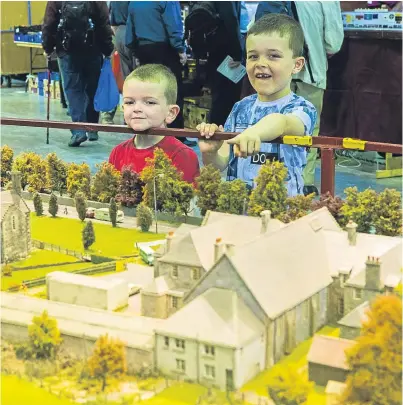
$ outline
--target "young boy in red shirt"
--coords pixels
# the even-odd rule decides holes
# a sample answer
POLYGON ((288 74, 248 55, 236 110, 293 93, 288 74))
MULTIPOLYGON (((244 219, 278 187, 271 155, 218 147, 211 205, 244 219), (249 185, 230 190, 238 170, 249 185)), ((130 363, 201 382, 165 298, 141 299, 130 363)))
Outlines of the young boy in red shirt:
MULTIPOLYGON (((144 131, 151 128, 164 128, 174 121, 180 110, 179 106, 175 104, 177 96, 177 84, 175 76, 167 67, 157 64, 147 64, 137 68, 126 78, 123 89, 123 106, 125 122, 135 131, 144 131)), ((139 134, 120 144, 113 149, 109 158, 109 163, 113 164, 117 170, 121 171, 124 166, 130 165, 135 172, 140 173, 146 165, 146 158, 153 158, 155 149, 160 148, 168 155, 176 169, 183 174, 183 180, 191 183, 195 183, 195 178, 199 176, 199 168, 198 157, 194 151, 172 136, 167 137, 155 135, 145 135, 139 134)))

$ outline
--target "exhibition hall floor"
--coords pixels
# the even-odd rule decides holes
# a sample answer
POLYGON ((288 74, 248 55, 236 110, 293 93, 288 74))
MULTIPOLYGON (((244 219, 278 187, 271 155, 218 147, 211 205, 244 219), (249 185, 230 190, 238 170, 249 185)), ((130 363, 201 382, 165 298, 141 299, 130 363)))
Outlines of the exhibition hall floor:
MULTIPOLYGON (((113 147, 127 138, 127 134, 99 133, 99 142, 86 142, 77 148, 67 147, 71 135, 69 130, 50 129, 50 144, 46 145, 46 128, 1 126, 1 145, 9 145, 14 151, 14 156, 24 151, 33 151, 43 156, 54 151, 63 161, 80 163, 84 161, 89 164, 92 171, 96 170, 96 164, 107 160, 113 147)), ((357 186, 360 191, 370 187, 378 191, 388 188, 395 188, 402 192, 402 181, 401 177, 377 180, 375 176, 376 164, 352 159, 340 156, 337 160, 336 175, 336 194, 341 195, 346 187, 357 186), (360 166, 347 168, 340 166, 360 166)), ((1 117, 41 119, 46 119, 46 99, 35 94, 25 93, 24 85, 20 82, 13 82, 13 88, 1 88, 1 117)), ((50 100, 50 120, 70 121, 67 110, 63 109, 59 100, 50 100)), ((320 189, 320 159, 316 171, 316 186, 320 189)), ((123 116, 121 112, 117 112, 115 119, 116 124, 123 124, 123 116)), ((196 146, 195 151, 201 156, 196 146)))

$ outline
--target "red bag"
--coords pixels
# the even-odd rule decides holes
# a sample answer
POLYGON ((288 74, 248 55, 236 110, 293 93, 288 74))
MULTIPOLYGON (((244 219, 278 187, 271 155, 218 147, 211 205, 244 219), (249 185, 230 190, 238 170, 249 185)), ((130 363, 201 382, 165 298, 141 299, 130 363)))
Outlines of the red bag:
POLYGON ((117 51, 115 51, 112 58, 112 69, 118 88, 120 93, 122 93, 124 81, 121 69, 120 63, 120 59, 119 55, 117 51))

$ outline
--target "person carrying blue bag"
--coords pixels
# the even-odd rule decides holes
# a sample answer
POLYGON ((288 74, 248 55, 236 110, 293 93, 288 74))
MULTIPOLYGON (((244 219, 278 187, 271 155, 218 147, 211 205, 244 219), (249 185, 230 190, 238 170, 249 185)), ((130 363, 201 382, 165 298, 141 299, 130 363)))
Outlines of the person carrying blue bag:
MULTIPOLYGON (((42 45, 45 52, 48 56, 56 49, 66 97, 69 105, 72 122, 98 123, 100 113, 94 109, 94 100, 97 89, 104 57, 108 58, 113 53, 114 47, 112 40, 113 33, 111 28, 107 3, 103 1, 49 1, 46 7, 42 32, 42 45)), ((72 130, 72 136, 68 146, 77 147, 86 140, 93 141, 98 140, 98 133, 82 130, 72 130)))

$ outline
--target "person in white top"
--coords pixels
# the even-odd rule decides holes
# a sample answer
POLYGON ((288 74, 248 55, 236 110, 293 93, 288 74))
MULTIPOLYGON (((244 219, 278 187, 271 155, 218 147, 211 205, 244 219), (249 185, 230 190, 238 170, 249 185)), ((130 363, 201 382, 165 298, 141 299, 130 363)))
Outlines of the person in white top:
MULTIPOLYGON (((308 69, 306 68, 294 76, 292 88, 295 93, 309 101, 315 106, 318 115, 313 134, 315 136, 319 135, 320 117, 322 109, 324 92, 326 88, 326 80, 328 64, 327 59, 339 51, 342 45, 344 37, 343 25, 340 5, 340 1, 310 1, 308 2, 296 1, 294 2, 298 20, 303 30, 308 51, 308 62, 310 66, 312 74, 312 80, 308 69)), ((314 184, 314 178, 317 152, 317 148, 311 148, 307 158, 307 163, 303 173, 304 183, 304 195, 314 192, 318 195, 318 191, 314 184)))

